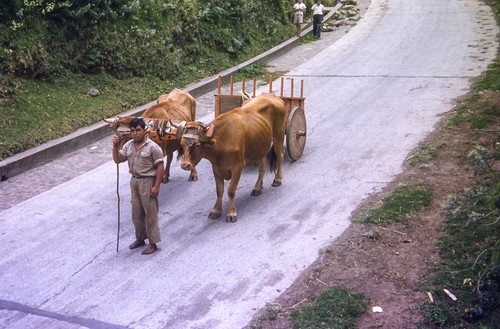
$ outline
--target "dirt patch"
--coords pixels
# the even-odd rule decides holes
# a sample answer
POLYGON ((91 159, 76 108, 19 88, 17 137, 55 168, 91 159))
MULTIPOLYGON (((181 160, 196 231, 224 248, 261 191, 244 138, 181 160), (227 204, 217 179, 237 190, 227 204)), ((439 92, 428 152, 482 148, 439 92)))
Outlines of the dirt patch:
MULTIPOLYGON (((308 268, 290 288, 269 306, 279 313, 270 320, 268 309, 261 312, 253 323, 254 328, 271 329, 287 329, 292 328, 289 318, 290 312, 310 302, 312 297, 317 296, 327 288, 346 288, 354 292, 363 294, 370 299, 369 309, 358 322, 358 328, 415 328, 422 320, 417 306, 428 300, 427 293, 420 288, 433 265, 439 261, 436 244, 443 231, 444 218, 441 213, 441 208, 450 194, 462 194, 465 187, 471 187, 475 181, 474 174, 466 159, 468 152, 477 145, 483 145, 489 148, 500 147, 500 122, 481 130, 471 130, 447 124, 455 112, 453 111, 443 117, 440 127, 421 144, 435 147, 439 149, 437 157, 422 164, 414 166, 405 165, 405 171, 382 192, 366 200, 353 216, 354 218, 368 206, 375 205, 400 185, 423 184, 433 187, 433 200, 431 205, 423 210, 410 216, 402 222, 386 227, 354 223, 331 245, 322 251, 316 262, 308 268), (383 313, 372 313, 372 306, 381 306, 383 313)), ((500 110, 500 92, 482 92, 476 104, 500 110)))

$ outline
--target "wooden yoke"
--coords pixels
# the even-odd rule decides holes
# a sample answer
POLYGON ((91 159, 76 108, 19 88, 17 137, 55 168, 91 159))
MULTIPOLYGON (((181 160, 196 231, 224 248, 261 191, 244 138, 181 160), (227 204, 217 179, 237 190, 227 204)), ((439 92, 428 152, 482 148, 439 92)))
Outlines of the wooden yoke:
POLYGON ((145 129, 148 137, 155 142, 171 140, 176 139, 177 128, 172 124, 171 120, 167 119, 149 118, 142 118, 146 125, 145 129))

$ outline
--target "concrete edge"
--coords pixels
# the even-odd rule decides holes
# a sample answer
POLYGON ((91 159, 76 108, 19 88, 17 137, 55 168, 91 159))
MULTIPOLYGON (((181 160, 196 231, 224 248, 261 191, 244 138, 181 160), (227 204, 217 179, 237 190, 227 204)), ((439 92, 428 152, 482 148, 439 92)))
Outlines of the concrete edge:
MULTIPOLYGON (((98 122, 90 126, 76 130, 76 131, 67 135, 53 140, 15 155, 4 160, 0 161, 0 180, 4 181, 11 177, 48 162, 62 155, 88 145, 96 141, 112 134, 108 124, 104 122, 98 122)), ((196 98, 217 88, 218 77, 221 76, 223 83, 227 83, 230 77, 235 75, 241 69, 252 64, 269 61, 279 56, 300 44, 300 37, 294 37, 287 40, 263 53, 253 58, 213 76, 201 80, 182 88, 196 98)), ((151 101, 151 102, 129 110, 120 115, 138 116, 157 101, 151 101)), ((342 7, 342 4, 338 4, 334 7, 327 8, 328 12, 324 17, 324 21, 328 20, 334 13, 342 7)), ((312 23, 308 23, 301 32, 301 37, 312 31, 312 23)))

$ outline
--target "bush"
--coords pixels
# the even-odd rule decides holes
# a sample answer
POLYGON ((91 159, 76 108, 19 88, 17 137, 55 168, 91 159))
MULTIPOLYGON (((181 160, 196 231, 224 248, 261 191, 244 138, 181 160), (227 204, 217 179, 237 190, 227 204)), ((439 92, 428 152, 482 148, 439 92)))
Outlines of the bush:
POLYGON ((68 0, 55 2, 51 0, 17 0, 4 5, 0 11, 0 42, 2 46, 0 53, 0 70, 5 74, 33 79, 63 75, 65 72, 82 73, 106 72, 118 77, 152 75, 164 79, 177 75, 203 58, 209 59, 201 65, 211 65, 216 53, 222 53, 226 58, 226 65, 276 44, 293 33, 284 11, 290 6, 286 0, 263 1, 235 0, 214 0, 203 2, 198 0, 150 1, 128 0, 68 0))

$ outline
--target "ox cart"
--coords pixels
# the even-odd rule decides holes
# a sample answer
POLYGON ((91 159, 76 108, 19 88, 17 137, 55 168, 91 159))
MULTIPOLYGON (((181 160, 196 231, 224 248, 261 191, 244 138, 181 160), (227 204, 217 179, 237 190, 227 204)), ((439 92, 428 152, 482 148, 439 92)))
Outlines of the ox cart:
MULTIPOLYGON (((286 121, 285 140, 288 157, 294 161, 298 160, 302 155, 304 150, 306 139, 306 122, 304 108, 305 99, 303 96, 303 79, 300 83, 300 93, 298 97, 294 95, 294 79, 290 80, 289 96, 284 96, 285 82, 284 77, 281 77, 281 82, 279 95, 273 92, 273 86, 272 75, 269 78, 269 93, 277 95, 284 101, 287 112, 286 121)), ((219 75, 217 93, 215 96, 215 115, 216 117, 223 113, 242 106, 244 99, 244 94, 255 98, 256 88, 256 79, 253 80, 252 91, 250 95, 246 90, 246 83, 244 78, 241 82, 242 86, 241 94, 234 94, 234 85, 233 76, 230 77, 229 86, 229 94, 222 94, 222 79, 219 75)))

